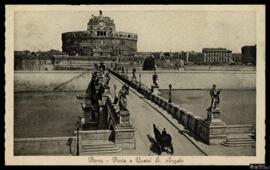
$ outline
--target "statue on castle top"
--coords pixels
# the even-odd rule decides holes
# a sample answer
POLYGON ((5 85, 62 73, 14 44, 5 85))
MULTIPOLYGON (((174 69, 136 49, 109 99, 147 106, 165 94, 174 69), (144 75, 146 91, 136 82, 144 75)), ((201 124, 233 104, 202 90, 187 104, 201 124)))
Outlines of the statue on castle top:
POLYGON ((209 108, 208 109, 208 110, 219 109, 220 97, 219 97, 221 90, 217 90, 216 87, 215 83, 210 91, 211 100, 211 104, 209 108))

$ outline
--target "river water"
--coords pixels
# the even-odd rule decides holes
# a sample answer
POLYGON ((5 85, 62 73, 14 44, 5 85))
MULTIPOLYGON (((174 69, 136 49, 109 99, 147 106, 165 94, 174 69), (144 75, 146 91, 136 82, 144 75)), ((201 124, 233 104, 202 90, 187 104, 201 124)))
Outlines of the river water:
MULTIPOLYGON (((222 90, 220 96, 220 108, 222 113, 221 117, 226 123, 230 125, 237 124, 255 124, 256 118, 256 90, 222 90)), ((199 116, 203 119, 207 117, 207 113, 206 109, 210 106, 211 100, 210 93, 209 95, 209 90, 172 90, 172 102, 199 116)), ((168 99, 168 90, 161 90, 162 96, 168 99)))
POLYGON ((76 96, 79 92, 20 92, 14 94, 14 137, 17 138, 40 137, 63 136, 74 136, 74 132, 76 123, 78 116, 82 115, 81 104, 77 101, 76 96))

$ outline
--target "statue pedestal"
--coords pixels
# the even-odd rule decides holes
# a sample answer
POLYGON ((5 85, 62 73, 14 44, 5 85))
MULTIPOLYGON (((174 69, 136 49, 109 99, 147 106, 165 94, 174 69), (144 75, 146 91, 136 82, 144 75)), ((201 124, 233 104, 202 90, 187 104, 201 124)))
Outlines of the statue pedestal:
POLYGON ((152 94, 157 95, 161 94, 160 93, 159 88, 159 86, 156 86, 155 85, 151 86, 151 88, 152 94))
POLYGON ((103 82, 103 76, 99 76, 99 81, 98 81, 101 85, 103 82))
POLYGON ((102 98, 103 99, 99 100, 99 105, 103 107, 105 106, 108 96, 104 94, 103 93, 102 98))
POLYGON ((107 85, 104 89, 104 94, 107 95, 110 93, 110 87, 108 86, 107 85))
POLYGON ((208 112, 206 121, 213 124, 218 123, 216 124, 224 123, 221 119, 221 112, 219 108, 215 108, 217 109, 207 109, 207 113, 208 112))
POLYGON ((102 98, 103 99, 99 100, 99 104, 100 106, 104 106, 106 103, 108 96, 110 92, 110 88, 109 87, 105 87, 104 89, 104 93, 102 94, 102 98))
POLYGON ((204 142, 208 143, 209 144, 219 144, 225 141, 227 137, 226 134, 226 123, 220 119, 220 115, 221 113, 219 109, 208 109, 208 115, 207 119, 204 120, 201 125, 201 131, 200 136, 204 142))
POLYGON ((129 111, 120 111, 119 117, 120 115, 119 125, 115 130, 115 143, 119 145, 122 149, 127 150, 132 149, 136 149, 135 136, 135 128, 131 125, 129 117, 130 117, 130 115, 129 111))
POLYGON ((85 124, 82 125, 82 129, 85 130, 96 130, 98 126, 98 122, 96 121, 86 121, 85 124))
POLYGON ((119 117, 120 115, 119 120, 120 118, 119 122, 119 126, 122 127, 131 127, 130 121, 129 118, 130 114, 129 111, 120 111, 119 117))
POLYGON ((136 76, 133 76, 132 78, 132 82, 135 83, 136 83, 136 76))
POLYGON ((82 127, 83 130, 92 130, 97 128, 98 120, 97 122, 98 116, 97 111, 96 113, 92 105, 83 105, 82 108, 84 112, 84 115, 83 116, 85 120, 85 122, 82 127))

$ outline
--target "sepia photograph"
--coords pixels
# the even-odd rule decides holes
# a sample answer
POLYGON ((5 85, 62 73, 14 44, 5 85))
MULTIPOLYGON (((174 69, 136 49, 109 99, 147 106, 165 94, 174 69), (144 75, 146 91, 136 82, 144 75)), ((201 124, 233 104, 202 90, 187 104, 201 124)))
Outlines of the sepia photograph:
POLYGON ((246 165, 264 163, 265 144, 265 9, 263 5, 146 5, 139 6, 117 5, 58 5, 6 5, 5 60, 6 90, 5 137, 5 164, 10 165, 246 165))

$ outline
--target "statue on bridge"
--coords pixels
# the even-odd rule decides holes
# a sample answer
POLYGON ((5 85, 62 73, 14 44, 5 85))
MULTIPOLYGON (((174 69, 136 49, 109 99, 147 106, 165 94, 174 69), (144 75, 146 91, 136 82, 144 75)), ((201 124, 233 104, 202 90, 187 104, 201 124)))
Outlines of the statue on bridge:
POLYGON ((133 68, 132 73, 132 82, 135 83, 136 83, 136 74, 135 76, 136 72, 136 70, 137 69, 133 68))
POLYGON ((86 98, 88 99, 92 99, 92 96, 95 96, 96 94, 95 88, 94 88, 97 83, 98 85, 98 76, 97 72, 93 72, 92 74, 92 78, 87 88, 85 94, 86 92, 86 98))
POLYGON ((121 90, 120 90, 118 94, 119 100, 119 107, 120 111, 128 111, 127 106, 127 97, 126 97, 129 93, 129 87, 125 85, 123 85, 121 90))
POLYGON ((102 100, 102 96, 105 91, 104 87, 102 83, 98 83, 98 84, 99 85, 95 86, 97 93, 98 99, 101 100, 102 100))
POLYGON ((98 77, 98 73, 96 72, 95 71, 92 75, 92 78, 85 93, 86 93, 86 99, 89 100, 90 100, 91 104, 92 111, 90 117, 91 120, 98 120, 97 118, 99 115, 99 109, 100 109, 98 101, 99 99, 100 93, 100 89, 98 77))
POLYGON ((136 77, 136 74, 135 76, 136 72, 136 69, 134 67, 132 71, 133 77, 136 77))
POLYGON ((219 109, 220 97, 219 97, 221 90, 217 90, 216 87, 215 83, 210 91, 211 100, 211 104, 209 108, 208 109, 208 110, 212 110, 219 109))
POLYGON ((99 70, 101 73, 102 75, 104 73, 106 68, 105 67, 104 63, 101 61, 100 60, 99 70))
POLYGON ((152 78, 154 86, 158 87, 158 82, 157 84, 158 76, 156 72, 155 70, 153 77, 152 75, 152 78))
POLYGON ((109 72, 106 72, 105 77, 105 83, 104 88, 109 88, 110 77, 109 72))
POLYGON ((95 62, 94 64, 94 72, 97 71, 98 71, 98 66, 95 62))

